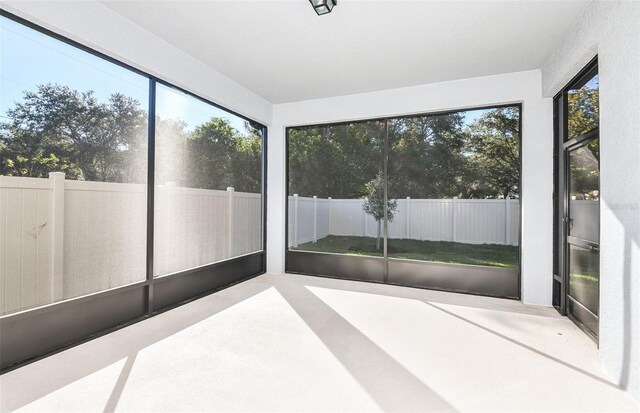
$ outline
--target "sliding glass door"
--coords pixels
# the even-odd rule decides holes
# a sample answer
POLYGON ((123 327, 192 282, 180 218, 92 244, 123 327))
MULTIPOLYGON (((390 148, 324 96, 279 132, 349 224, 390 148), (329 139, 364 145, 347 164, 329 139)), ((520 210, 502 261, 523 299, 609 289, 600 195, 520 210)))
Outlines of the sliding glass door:
POLYGON ((287 128, 289 186, 287 271, 514 298, 519 298, 520 106, 506 106, 471 110, 310 127, 287 128))

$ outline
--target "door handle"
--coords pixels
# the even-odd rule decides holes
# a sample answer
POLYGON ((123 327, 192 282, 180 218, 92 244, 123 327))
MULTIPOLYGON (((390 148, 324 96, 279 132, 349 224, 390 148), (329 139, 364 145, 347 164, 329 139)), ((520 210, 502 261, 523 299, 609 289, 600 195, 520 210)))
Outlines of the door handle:
POLYGON ((599 252, 599 247, 597 246, 589 246, 590 251, 593 252, 599 252))
POLYGON ((567 215, 563 220, 564 223, 567 224, 569 230, 573 229, 573 223, 574 219, 570 218, 567 215))

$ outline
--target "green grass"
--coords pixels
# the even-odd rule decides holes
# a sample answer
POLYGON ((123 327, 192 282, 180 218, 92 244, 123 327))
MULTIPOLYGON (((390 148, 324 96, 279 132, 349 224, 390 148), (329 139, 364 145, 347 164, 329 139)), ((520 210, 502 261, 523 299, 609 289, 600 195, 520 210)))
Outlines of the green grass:
MULTIPOLYGON (((388 247, 389 257, 447 263, 452 263, 478 265, 508 268, 517 268, 519 256, 518 247, 493 244, 469 244, 440 241, 425 241, 406 239, 390 239, 388 247)), ((310 242, 301 245, 293 249, 311 251, 337 253, 362 256, 382 256, 382 251, 376 250, 376 239, 371 237, 343 236, 336 236, 332 235, 319 240, 315 243, 310 242)))

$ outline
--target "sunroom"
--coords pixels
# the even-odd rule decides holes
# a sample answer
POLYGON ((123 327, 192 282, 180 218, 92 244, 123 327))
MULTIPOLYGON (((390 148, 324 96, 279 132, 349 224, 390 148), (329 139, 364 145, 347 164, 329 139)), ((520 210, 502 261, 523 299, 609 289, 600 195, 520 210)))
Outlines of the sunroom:
POLYGON ((287 0, 277 1, 8 0, 1 4, 0 226, 0 404, 2 411, 601 411, 637 411, 640 394, 640 7, 639 1, 429 1, 287 0))

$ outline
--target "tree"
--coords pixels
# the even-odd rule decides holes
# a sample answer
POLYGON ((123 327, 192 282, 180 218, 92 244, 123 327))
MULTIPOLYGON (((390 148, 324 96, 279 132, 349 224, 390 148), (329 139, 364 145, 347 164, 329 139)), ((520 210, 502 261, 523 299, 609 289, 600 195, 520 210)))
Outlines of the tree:
MULTIPOLYGON (((496 198, 509 194, 517 196, 519 191, 519 112, 517 108, 499 108, 487 111, 470 125, 465 122, 465 112, 396 118, 388 121, 388 174, 390 199, 410 196, 414 198, 496 198)), ((381 168, 385 142, 385 125, 381 120, 335 125, 295 128, 288 130, 289 170, 289 193, 311 196, 358 199, 367 194, 367 184, 381 168)))
POLYGON ((228 120, 221 118, 214 118, 196 127, 191 133, 186 130, 187 125, 184 121, 156 118, 156 179, 159 183, 174 182, 179 186, 206 189, 222 190, 233 186, 235 190, 245 192, 260 192, 262 173, 262 136, 260 130, 247 127, 247 134, 243 135, 231 126, 228 120))
POLYGON ((11 121, 0 125, 1 156, 2 160, 0 173, 8 175, 46 177, 49 172, 64 171, 70 179, 117 182, 144 182, 146 178, 146 166, 143 162, 146 157, 146 112, 140 108, 137 101, 118 93, 111 95, 106 103, 98 103, 92 91, 78 92, 65 86, 47 84, 38 86, 36 92, 25 92, 23 101, 6 111, 11 121))
POLYGON ((230 168, 231 159, 236 149, 238 137, 237 132, 226 119, 212 118, 207 122, 196 127, 192 134, 187 138, 186 149, 189 155, 189 161, 180 167, 186 167, 186 179, 190 187, 209 189, 223 189, 229 186, 233 186, 233 178, 230 168))
POLYGON ((389 121, 389 160, 388 175, 393 184, 394 191, 389 196, 394 197, 435 198, 448 198, 460 195, 464 188, 464 183, 461 178, 464 174, 467 161, 462 153, 465 143, 465 136, 462 132, 464 117, 461 112, 442 115, 434 115, 399 118, 389 121))
POLYGON ((570 91, 567 96, 568 112, 567 124, 568 134, 568 140, 591 131, 599 125, 599 82, 597 77, 582 87, 578 89, 570 91))
POLYGON ((468 161, 466 172, 464 197, 477 198, 496 198, 500 196, 505 197, 510 194, 514 196, 519 195, 520 166, 519 151, 519 110, 514 107, 505 107, 490 110, 485 113, 466 129, 467 143, 464 149, 468 161))
MULTIPOLYGON (((379 171, 375 178, 370 181, 365 185, 368 195, 363 205, 364 212, 372 216, 377 223, 377 230, 376 249, 380 250, 381 228, 381 224, 385 217, 384 183, 382 171, 379 171)), ((386 207, 387 221, 392 223, 397 206, 397 201, 395 200, 387 200, 386 207)))
POLYGON ((43 150, 37 150, 33 158, 28 158, 21 155, 16 155, 14 160, 8 157, 5 161, 5 167, 8 176, 38 176, 43 177, 46 173, 46 171, 58 170, 64 172, 68 169, 68 165, 60 165, 60 160, 53 154, 45 155, 43 150))
MULTIPOLYGON (((36 87, 36 92, 25 92, 23 100, 7 111, 9 122, 0 124, 0 174, 46 178, 50 172, 65 172, 68 179, 131 183, 145 183, 147 179, 147 112, 141 108, 137 101, 118 93, 113 94, 103 103, 98 102, 93 91, 80 92, 61 85, 47 84, 36 87)), ((231 126, 227 119, 213 118, 191 131, 187 130, 187 123, 179 119, 163 119, 157 116, 155 143, 156 182, 160 184, 172 181, 182 186, 210 189, 223 189, 231 185, 239 191, 260 192, 262 172, 262 136, 259 130, 247 125, 247 134, 241 134, 231 126)))
POLYGON ((231 157, 230 167, 230 173, 233 178, 233 186, 239 191, 257 193, 261 192, 262 172, 262 133, 260 129, 251 128, 247 128, 249 131, 248 135, 239 137, 236 141, 236 147, 231 157))
MULTIPOLYGON (((599 126, 599 97, 598 78, 596 77, 582 87, 569 93, 567 99, 568 107, 567 130, 568 140, 590 132, 599 126)), ((586 199, 595 200, 599 199, 599 139, 592 139, 585 147, 572 151, 569 163, 571 171, 571 195, 577 199, 586 199)))
POLYGON ((311 196, 358 199, 366 194, 365 184, 380 170, 382 160, 384 137, 384 124, 380 122, 356 122, 356 123, 318 127, 293 128, 288 130, 289 172, 289 194, 297 193, 303 196, 311 196))

